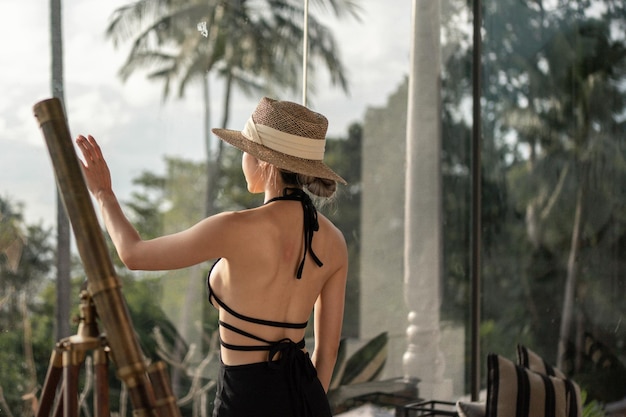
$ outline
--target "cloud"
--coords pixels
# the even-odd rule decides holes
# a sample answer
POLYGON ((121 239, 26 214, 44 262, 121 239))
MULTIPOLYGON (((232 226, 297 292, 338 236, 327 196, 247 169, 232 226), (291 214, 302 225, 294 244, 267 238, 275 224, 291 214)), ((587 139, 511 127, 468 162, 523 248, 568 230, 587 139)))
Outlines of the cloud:
POLYGON ((56 216, 55 189, 55 181, 52 172, 51 163, 45 147, 23 142, 13 141, 2 141, 2 154, 11 157, 0 157, 0 196, 16 204, 24 204, 26 219, 28 223, 37 223, 42 222, 49 225, 56 216))

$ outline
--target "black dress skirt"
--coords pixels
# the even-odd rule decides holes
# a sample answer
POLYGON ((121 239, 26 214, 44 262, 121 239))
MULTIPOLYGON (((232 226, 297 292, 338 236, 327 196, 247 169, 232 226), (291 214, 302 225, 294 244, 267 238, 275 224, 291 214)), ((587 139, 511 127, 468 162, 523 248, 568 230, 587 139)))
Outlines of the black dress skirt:
POLYGON ((294 348, 285 350, 281 349, 281 358, 274 361, 232 366, 221 364, 217 384, 217 389, 213 413, 213 417, 332 417, 329 402, 308 354, 298 349, 294 348))

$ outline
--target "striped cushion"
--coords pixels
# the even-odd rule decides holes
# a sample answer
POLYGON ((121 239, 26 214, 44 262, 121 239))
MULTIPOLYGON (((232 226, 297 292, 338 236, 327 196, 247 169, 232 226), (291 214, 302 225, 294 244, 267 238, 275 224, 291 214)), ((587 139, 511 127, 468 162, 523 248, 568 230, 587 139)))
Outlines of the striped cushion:
POLYGON ((517 365, 513 362, 501 356, 494 354, 489 354, 487 358, 488 373, 487 388, 486 417, 568 417, 568 405, 566 385, 565 380, 541 374, 517 365))
POLYGON ((485 402, 469 402, 458 400, 456 406, 457 414, 461 417, 485 417, 485 402))
POLYGON ((582 400, 579 386, 574 382, 566 377, 566 375, 557 368, 550 365, 540 356, 531 350, 521 345, 517 345, 517 355, 518 365, 529 369, 530 370, 544 375, 551 376, 561 379, 565 382, 566 391, 568 402, 568 417, 582 417, 582 400))
POLYGON ((566 375, 557 368, 553 367, 540 356, 531 350, 521 345, 517 345, 517 364, 533 371, 544 375, 553 376, 563 379, 566 379, 566 375))

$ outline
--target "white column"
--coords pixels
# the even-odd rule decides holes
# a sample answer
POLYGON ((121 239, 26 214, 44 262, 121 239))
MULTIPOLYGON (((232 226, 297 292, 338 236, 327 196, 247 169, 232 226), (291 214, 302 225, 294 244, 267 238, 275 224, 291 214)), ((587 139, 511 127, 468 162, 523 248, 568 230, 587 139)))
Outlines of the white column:
POLYGON ((444 400, 451 395, 451 384, 443 379, 445 365, 440 346, 441 264, 442 259, 440 151, 441 147, 440 110, 440 2, 435 0, 413 0, 411 61, 410 65, 407 118, 406 156, 404 273, 405 301, 408 308, 407 349, 403 357, 404 377, 420 378, 419 390, 421 398, 444 400))

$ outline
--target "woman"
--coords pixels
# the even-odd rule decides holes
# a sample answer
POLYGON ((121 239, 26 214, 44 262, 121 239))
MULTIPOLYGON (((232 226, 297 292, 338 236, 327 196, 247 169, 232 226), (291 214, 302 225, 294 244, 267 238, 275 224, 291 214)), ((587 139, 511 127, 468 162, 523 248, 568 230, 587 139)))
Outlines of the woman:
POLYGON ((217 258, 207 280, 209 300, 219 311, 221 367, 213 416, 325 417, 332 415, 326 396, 337 355, 342 323, 347 269, 347 250, 343 235, 325 216, 319 215, 304 189, 321 197, 331 197, 336 189, 336 182, 346 182, 323 162, 325 138, 328 123, 325 117, 295 103, 263 98, 242 131, 212 129, 217 136, 243 151, 242 168, 250 193, 264 193, 264 204, 257 208, 214 215, 179 233, 144 241, 125 216, 111 188, 110 174, 99 147, 93 137, 78 136, 77 143, 83 155, 83 169, 88 187, 100 206, 104 222, 121 260, 129 269, 166 270, 186 267, 217 258), (304 344, 304 336, 308 318, 314 309, 315 350, 310 359, 304 344))

